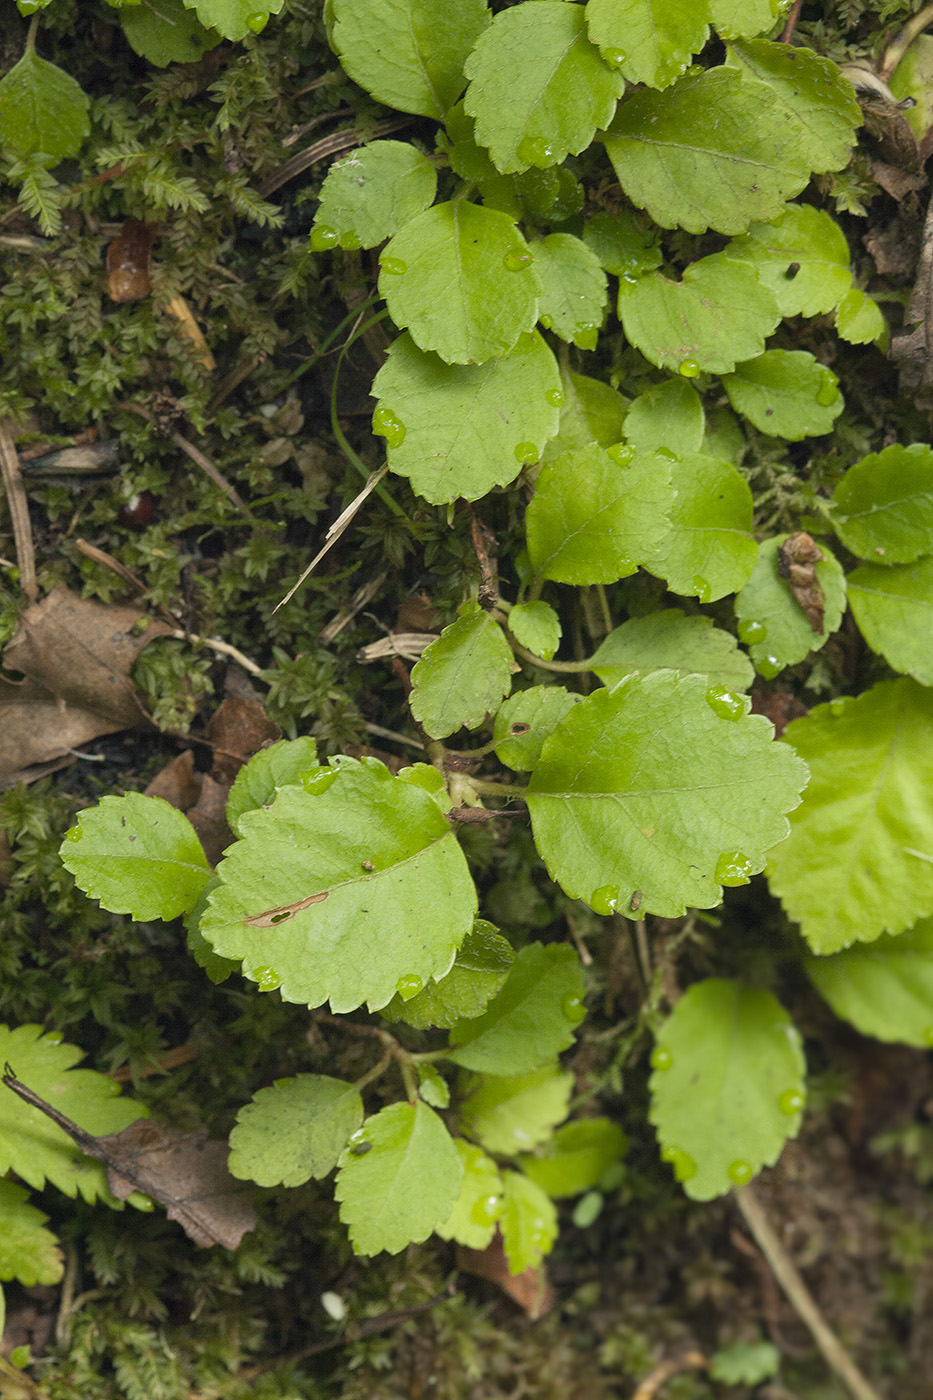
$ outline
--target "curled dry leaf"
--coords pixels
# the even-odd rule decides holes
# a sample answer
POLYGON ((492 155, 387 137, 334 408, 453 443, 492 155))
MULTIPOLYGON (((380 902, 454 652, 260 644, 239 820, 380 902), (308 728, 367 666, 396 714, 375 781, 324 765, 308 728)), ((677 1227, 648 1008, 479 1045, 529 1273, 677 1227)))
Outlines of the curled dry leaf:
POLYGON ((510 1273, 501 1235, 498 1230, 485 1250, 477 1250, 458 1245, 456 1253, 457 1265, 462 1271, 490 1281, 520 1306, 529 1318, 536 1321, 552 1310, 555 1302, 554 1293, 543 1266, 531 1266, 515 1276, 510 1273))
POLYGON ((151 290, 151 279, 150 272, 152 248, 159 224, 127 219, 107 249, 106 264, 108 293, 114 302, 123 302, 146 299, 151 290))
POLYGON ((791 593, 805 614, 813 630, 818 636, 822 636, 824 628, 825 602, 824 590, 816 572, 815 565, 826 557, 809 534, 801 531, 788 536, 778 550, 778 570, 781 577, 786 580, 791 593))

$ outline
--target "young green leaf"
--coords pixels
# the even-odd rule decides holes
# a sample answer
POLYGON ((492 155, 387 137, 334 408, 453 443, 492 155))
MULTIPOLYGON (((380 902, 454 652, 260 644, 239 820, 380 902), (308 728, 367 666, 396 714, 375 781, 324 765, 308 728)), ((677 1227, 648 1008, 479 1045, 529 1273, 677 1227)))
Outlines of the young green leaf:
POLYGON ((585 222, 582 239, 595 255, 605 270, 622 278, 636 277, 660 267, 664 259, 659 247, 657 230, 648 223, 644 216, 631 209, 622 208, 612 214, 600 210, 585 222))
POLYGON ((440 1109, 448 1109, 450 1102, 450 1093, 448 1084, 436 1068, 428 1062, 418 1063, 417 1070, 419 1083, 418 1088, 419 1097, 432 1107, 440 1109))
POLYGON ((539 284, 533 266, 534 256, 510 216, 461 200, 434 205, 408 221, 382 250, 379 289, 397 326, 409 329, 413 340, 423 350, 436 351, 444 361, 460 364, 479 363, 512 350, 522 332, 531 331, 536 321, 539 284))
POLYGON ((76 154, 90 131, 89 99, 75 79, 61 69, 39 57, 29 46, 22 57, 0 81, 0 145, 22 156, 41 154, 50 166, 76 154))
POLYGON ((599 47, 606 62, 618 68, 630 83, 644 83, 653 88, 664 88, 682 75, 690 63, 692 56, 703 48, 709 33, 709 7, 705 0, 590 0, 585 9, 590 40, 599 47))
POLYGON ((711 1378, 729 1385, 758 1386, 767 1380, 778 1376, 781 1366, 782 1354, 772 1342, 741 1343, 735 1342, 716 1351, 712 1356, 709 1373, 711 1378))
POLYGON ((565 167, 550 166, 546 168, 533 167, 513 177, 524 217, 531 222, 548 225, 564 223, 580 213, 586 198, 583 187, 570 170, 565 167))
POLYGON ((318 765, 316 742, 311 737, 303 736, 293 740, 281 740, 260 751, 239 770, 231 788, 226 805, 227 821, 234 832, 239 834, 239 822, 244 813, 271 804, 281 786, 301 786, 301 774, 318 765))
POLYGON ((837 332, 842 339, 855 344, 865 344, 880 341, 887 334, 887 325, 880 306, 862 290, 852 286, 841 299, 837 307, 834 320, 837 332))
POLYGON ((803 1106, 805 1063, 798 1031, 781 1005, 769 992, 728 979, 708 979, 690 986, 662 1027, 652 1059, 650 1118, 657 1130, 664 1160, 670 1162, 687 1195, 696 1200, 709 1200, 749 1181, 763 1166, 775 1164, 786 1139, 797 1135, 803 1106))
POLYGON ((747 582, 736 597, 735 608, 740 638, 747 643, 752 659, 762 675, 771 678, 786 666, 798 663, 813 651, 819 650, 840 624, 846 603, 846 581, 840 564, 824 544, 819 545, 825 558, 815 564, 815 574, 824 596, 825 606, 823 629, 818 634, 779 571, 778 552, 788 536, 782 535, 762 542, 758 547, 756 561, 747 582))
POLYGON ((908 563, 933 552, 933 449, 921 442, 906 447, 895 445, 865 457, 848 470, 834 493, 833 526, 840 539, 855 555, 872 562, 908 563))
POLYGON ((206 28, 216 30, 226 39, 237 41, 244 39, 250 34, 260 32, 271 14, 280 14, 285 0, 237 0, 186 0, 195 11, 200 21, 206 28))
POLYGON ((187 949, 198 966, 203 969, 212 984, 218 985, 235 973, 240 972, 240 961, 230 960, 219 956, 200 931, 200 920, 207 907, 209 896, 220 883, 218 877, 212 876, 202 890, 195 905, 184 915, 187 949))
POLYGON ((112 912, 130 914, 135 920, 172 919, 192 908, 212 873, 199 840, 188 819, 164 800, 131 792, 121 796, 105 796, 96 807, 79 812, 77 824, 68 831, 60 849, 61 860, 83 890, 112 912))
POLYGON ((388 444, 387 459, 391 470, 410 479, 413 490, 433 504, 450 502, 462 496, 472 501, 513 480, 526 462, 538 460, 546 442, 558 430, 561 382, 556 360, 540 334, 522 334, 509 352, 480 364, 448 364, 436 354, 419 349, 407 332, 394 341, 372 387, 383 409, 404 425, 404 436, 388 444))
POLYGON ((545 448, 542 460, 549 463, 562 454, 596 443, 605 448, 620 442, 628 402, 618 391, 602 381, 564 369, 561 375, 562 405, 557 436, 549 441, 545 448))
POLYGON ((395 234, 404 223, 431 205, 436 194, 437 176, 435 168, 417 148, 410 143, 385 140, 362 146, 331 166, 321 189, 320 202, 311 236, 311 248, 332 246, 338 241, 344 246, 371 248, 395 234))
POLYGON ((15 1279, 27 1287, 56 1284, 61 1280, 64 1268, 62 1254, 55 1236, 45 1227, 48 1217, 42 1212, 28 1203, 28 1191, 8 1180, 0 1180, 0 1281, 9 1281, 15 1279))
POLYGON ((834 700, 788 726, 784 737, 810 766, 811 781, 800 808, 791 820, 791 837, 769 857, 768 882, 790 918, 796 920, 815 954, 833 954, 857 941, 870 942, 883 933, 898 933, 933 912, 933 805, 929 799, 933 777, 933 692, 905 678, 879 684, 856 698, 834 700))
POLYGON ((517 642, 535 655, 546 660, 552 659, 559 644, 562 630, 558 615, 549 604, 539 600, 513 606, 508 616, 509 629, 517 642))
POLYGON ((220 43, 222 37, 217 31, 205 28, 194 13, 184 5, 183 0, 159 0, 158 9, 146 4, 121 6, 120 22, 128 42, 135 52, 161 68, 175 62, 193 62, 199 60, 205 52, 220 43))
POLYGON ((753 36, 771 28, 788 7, 784 0, 709 0, 712 22, 719 36, 730 41, 738 37, 753 36))
POLYGON ((762 283, 774 293, 782 316, 813 316, 832 311, 852 286, 848 245, 842 231, 828 213, 808 205, 791 204, 772 223, 754 223, 745 234, 733 240, 724 251, 727 258, 753 267, 762 283))
POLYGON ((752 269, 728 262, 723 254, 713 254, 687 266, 679 283, 657 272, 620 284, 618 311, 626 336, 653 364, 693 377, 702 370, 723 374, 733 370, 737 362, 758 356, 781 317, 772 292, 760 282, 752 269))
POLYGON ((257 1091, 250 1102, 240 1109, 230 1137, 229 1170, 235 1178, 252 1180, 263 1186, 300 1186, 311 1178, 321 1179, 334 1168, 350 1136, 360 1127, 364 1114, 360 1093, 349 1083, 323 1075, 301 1074, 257 1091))
POLYGON ((341 1155, 335 1190, 343 1223, 347 1225, 356 1254, 398 1253, 410 1243, 422 1241, 449 1218, 460 1191, 464 1168, 454 1143, 440 1117, 420 1099, 413 1104, 397 1101, 366 1120, 341 1155))
POLYGON ((488 148, 497 169, 504 174, 559 164, 570 154, 577 154, 589 145, 597 128, 608 125, 625 84, 621 75, 606 65, 587 37, 584 9, 560 0, 537 0, 502 11, 480 37, 464 68, 470 82, 464 100, 465 110, 474 117, 477 142, 488 148))
POLYGON ((502 1173, 503 1191, 499 1221, 505 1255, 512 1275, 523 1273, 526 1269, 536 1267, 553 1246, 558 1234, 557 1210, 544 1190, 522 1172, 506 1171, 502 1173))
POLYGON ((475 729, 482 723, 486 714, 495 711, 511 687, 513 656, 501 627, 475 600, 469 600, 460 606, 458 619, 443 631, 438 639, 429 645, 412 671, 411 712, 431 738, 443 738, 463 727, 475 729))
POLYGON ((329 1000, 335 1012, 351 1011, 366 1001, 373 1010, 388 1003, 404 977, 406 986, 445 975, 476 914, 476 893, 463 855, 446 818, 430 792, 394 777, 375 759, 341 759, 329 786, 315 793, 291 786, 281 789, 271 808, 252 811, 241 818, 242 839, 229 849, 219 867, 220 885, 211 895, 200 930, 221 956, 242 959, 244 972, 265 990, 279 986, 284 1000, 317 1005, 329 1000))
POLYGON ((537 1154, 520 1156, 518 1164, 525 1174, 553 1198, 561 1198, 577 1195, 598 1186, 606 1171, 618 1162, 626 1148, 626 1138, 621 1129, 607 1118, 581 1119, 561 1126, 537 1154))
POLYGON ((494 727, 495 752, 500 761, 516 771, 528 771, 534 768, 539 760, 543 743, 557 725, 582 697, 571 693, 561 686, 535 686, 511 696, 497 711, 494 727))
POLYGON ((758 357, 738 365, 733 373, 724 377, 723 382, 733 408, 747 418, 763 433, 793 441, 828 433, 845 405, 835 375, 806 351, 777 350, 766 351, 758 357))
POLYGON ((566 1117, 574 1076, 565 1072, 556 1063, 522 1075, 500 1076, 465 1075, 463 1082, 464 1096, 461 1111, 461 1123, 464 1132, 476 1139, 490 1152, 511 1155, 530 1149, 549 1138, 555 1126, 566 1117))
POLYGON ((487 1248, 495 1233, 496 1225, 502 1206, 503 1182, 495 1162, 477 1146, 457 1137, 453 1142, 463 1166, 463 1176, 458 1197, 448 1220, 434 1230, 442 1239, 454 1241, 469 1248, 481 1250, 487 1248))
POLYGON ((667 609, 638 618, 631 618, 612 631, 604 640, 592 658, 592 668, 605 686, 611 688, 628 675, 666 669, 674 669, 686 674, 704 675, 709 685, 733 692, 746 691, 754 678, 752 666, 732 635, 714 626, 711 618, 702 615, 686 616, 678 609, 667 609))
POLYGON ((537 846, 551 875, 572 898, 584 898, 600 914, 625 909, 638 892, 642 911, 676 918, 688 905, 707 909, 720 901, 722 884, 741 885, 763 868, 767 851, 787 836, 786 812, 797 806, 807 771, 785 747, 771 742, 772 726, 760 716, 747 715, 747 702, 708 685, 706 677, 658 671, 646 677, 633 677, 612 691, 598 690, 572 709, 546 742, 525 794, 537 846))
POLYGON ((805 966, 810 979, 838 1016, 853 1025, 862 1034, 882 1041, 912 1045, 926 1050, 933 1046, 933 919, 926 917, 906 932, 879 937, 871 946, 858 945, 827 957, 808 957, 805 966))
POLYGON ((604 320, 607 303, 607 279, 596 256, 582 240, 566 233, 554 233, 533 244, 536 270, 541 286, 539 317, 542 325, 564 340, 586 350, 595 349, 597 333, 604 320))
POLYGON ((671 482, 676 494, 670 514, 670 529, 645 561, 645 566, 653 575, 665 579, 674 592, 699 598, 702 603, 712 602, 742 587, 755 567, 756 547, 752 534, 753 504, 750 486, 731 463, 718 461, 699 453, 688 453, 669 461, 671 482))
POLYGON ((463 64, 490 20, 485 0, 462 0, 453 8, 444 0, 330 0, 332 17, 331 39, 345 70, 354 81, 385 105, 404 111, 440 119, 457 100, 464 87, 463 64))
POLYGON ((451 1031, 451 1044, 454 1048, 449 1058, 462 1067, 488 1074, 521 1074, 540 1067, 572 1044, 575 1031, 583 1017, 584 979, 576 952, 568 945, 531 943, 518 954, 500 992, 479 1018, 459 1020, 451 1031))
POLYGON ((653 452, 663 447, 678 455, 701 451, 705 429, 705 414, 700 396, 687 380, 679 376, 670 378, 643 391, 632 403, 625 421, 625 440, 639 452, 653 452))
POLYGON ((858 627, 871 649, 885 658, 893 670, 912 676, 923 685, 933 686, 933 556, 909 564, 888 566, 864 564, 847 577, 848 598, 858 627))
POLYGON ((656 454, 615 458, 611 452, 594 445, 558 457, 542 466, 526 516, 528 550, 533 568, 546 579, 575 584, 610 583, 635 573, 639 563, 651 554, 665 535, 673 499, 670 483, 670 461, 656 454))
POLYGON ((420 1030, 435 1027, 450 1029, 463 1017, 478 1017, 504 984, 514 957, 510 944, 489 921, 477 919, 461 945, 450 971, 438 981, 430 983, 414 995, 406 998, 397 993, 381 1013, 388 1020, 402 1020, 420 1030))
MULTIPOLYGON (((116 1081, 89 1069, 71 1069, 84 1053, 75 1046, 62 1042, 56 1033, 44 1035, 38 1025, 23 1025, 11 1030, 0 1025, 0 1065, 9 1063, 16 1077, 36 1094, 88 1132, 97 1135, 120 1132, 128 1124, 148 1114, 144 1106, 120 1095, 116 1081)), ((41 1110, 26 1103, 10 1090, 0 1085, 0 1175, 12 1170, 27 1184, 38 1190, 48 1181, 71 1198, 79 1194, 84 1200, 111 1199, 104 1165, 84 1155, 69 1136, 41 1110)))

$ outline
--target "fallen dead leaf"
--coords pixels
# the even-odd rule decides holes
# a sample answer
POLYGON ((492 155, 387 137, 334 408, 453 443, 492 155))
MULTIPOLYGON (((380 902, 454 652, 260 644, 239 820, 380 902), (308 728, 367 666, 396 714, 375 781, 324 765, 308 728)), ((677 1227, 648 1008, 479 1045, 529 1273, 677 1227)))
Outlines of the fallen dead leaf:
POLYGON ((108 247, 106 258, 107 284, 109 296, 114 302, 124 302, 144 299, 150 294, 151 288, 150 266, 153 243, 159 228, 158 223, 148 223, 135 220, 126 220, 108 247))
POLYGON ((457 1265, 463 1271, 492 1282, 504 1293, 515 1301, 532 1320, 537 1320, 552 1310, 555 1302, 554 1293, 543 1267, 531 1267, 516 1275, 510 1274, 501 1234, 498 1230, 486 1250, 476 1250, 458 1245, 456 1253, 457 1265))
POLYGON ((197 802, 201 792, 202 775, 194 770, 194 758, 191 750, 185 750, 174 758, 160 770, 144 789, 144 795, 162 799, 180 811, 187 812, 197 802))

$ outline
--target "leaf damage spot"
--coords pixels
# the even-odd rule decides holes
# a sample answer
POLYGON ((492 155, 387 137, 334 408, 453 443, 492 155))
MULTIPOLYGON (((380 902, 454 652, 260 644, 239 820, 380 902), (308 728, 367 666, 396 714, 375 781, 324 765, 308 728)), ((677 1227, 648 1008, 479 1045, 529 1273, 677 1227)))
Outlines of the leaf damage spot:
POLYGON ((311 906, 325 901, 329 896, 329 891, 322 891, 290 904, 275 908, 254 916, 246 917, 243 922, 247 927, 262 928, 277 927, 283 923, 295 917, 298 913, 311 906))

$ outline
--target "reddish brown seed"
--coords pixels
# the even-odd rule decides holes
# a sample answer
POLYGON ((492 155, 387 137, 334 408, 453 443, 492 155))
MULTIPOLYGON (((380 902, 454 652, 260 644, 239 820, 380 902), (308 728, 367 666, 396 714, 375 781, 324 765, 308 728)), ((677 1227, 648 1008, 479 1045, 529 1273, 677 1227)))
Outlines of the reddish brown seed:
POLYGON ((152 521, 154 513, 154 499, 151 491, 146 490, 134 493, 118 510, 118 520, 121 525, 136 529, 143 529, 152 521))
POLYGON ((157 223, 148 223, 127 219, 107 249, 106 262, 108 292, 113 301, 122 302, 145 299, 151 291, 150 264, 153 242, 159 227, 157 223))

